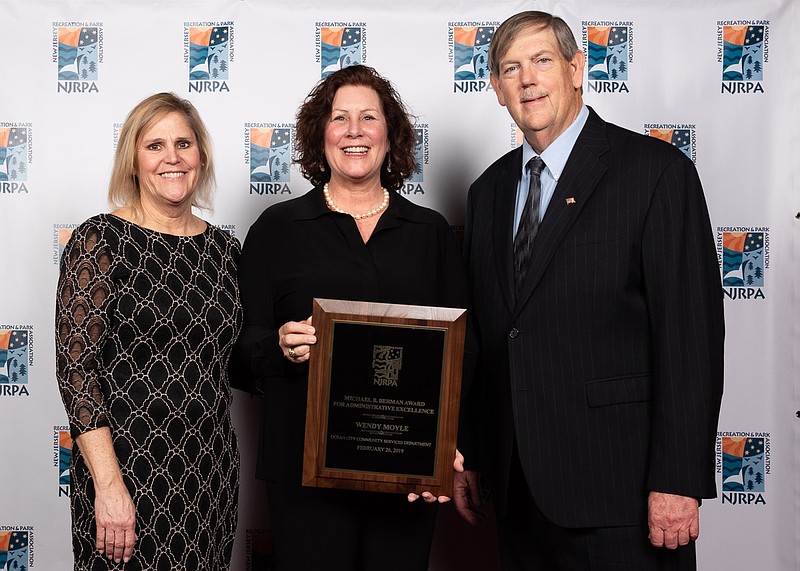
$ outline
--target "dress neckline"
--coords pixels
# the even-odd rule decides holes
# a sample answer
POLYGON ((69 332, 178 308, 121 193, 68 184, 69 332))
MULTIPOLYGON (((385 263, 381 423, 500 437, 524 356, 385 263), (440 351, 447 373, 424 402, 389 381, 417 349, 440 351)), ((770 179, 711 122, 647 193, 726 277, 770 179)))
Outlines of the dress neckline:
POLYGON ((156 230, 142 226, 131 221, 109 212, 104 214, 106 216, 120 221, 126 225, 132 226, 144 232, 167 237, 181 239, 193 239, 202 237, 209 233, 212 227, 210 223, 204 221, 205 227, 203 231, 196 234, 182 235, 173 234, 156 230))

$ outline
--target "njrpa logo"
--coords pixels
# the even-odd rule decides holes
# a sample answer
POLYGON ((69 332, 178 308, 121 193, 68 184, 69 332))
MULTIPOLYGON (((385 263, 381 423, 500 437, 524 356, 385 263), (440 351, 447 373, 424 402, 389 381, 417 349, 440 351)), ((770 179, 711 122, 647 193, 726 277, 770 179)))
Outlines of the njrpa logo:
POLYGON ((34 547, 33 526, 12 526, 0 525, 0 570, 18 570, 22 571, 34 567, 34 547))
POLYGON ((417 165, 415 171, 408 177, 403 185, 397 191, 403 194, 425 194, 423 186, 425 165, 429 163, 428 124, 419 124, 414 128, 415 138, 415 144, 414 153, 417 165))
POLYGON ((718 257, 722 272, 722 283, 724 295, 731 299, 765 299, 764 288, 766 271, 769 267, 769 229, 765 227, 719 227, 717 231, 717 239, 718 257))
POLYGON ((759 20, 757 21, 717 21, 717 58, 722 67, 721 93, 735 94, 742 93, 764 93, 763 83, 764 66, 768 62, 769 50, 769 20, 759 20))
POLYGON ((29 396, 28 385, 29 370, 33 363, 33 335, 32 326, 14 326, 0 325, 0 396, 29 396))
POLYGON ((53 464, 58 470, 58 497, 64 496, 69 497, 71 480, 70 477, 70 469, 71 455, 73 443, 68 426, 54 426, 53 441, 53 464))
POLYGON ((33 155, 31 142, 33 136, 32 123, 0 122, 0 194, 9 193, 29 193, 26 184, 28 179, 29 167, 33 160, 33 155))
POLYGON ((696 163, 696 126, 693 124, 644 124, 645 134, 664 141, 671 144, 679 149, 690 159, 696 163))
POLYGON ((721 499, 723 504, 740 505, 766 505, 765 493, 766 479, 770 472, 770 433, 728 432, 719 432, 717 439, 717 472, 721 478, 721 499))
POLYGON ((54 22, 53 27, 53 62, 57 64, 57 93, 99 93, 98 85, 99 68, 103 60, 103 24, 99 22, 54 22))
POLYGON ((249 165, 249 172, 250 194, 266 195, 275 194, 292 194, 288 184, 291 179, 291 170, 294 124, 286 123, 245 123, 245 132, 244 136, 245 146, 244 154, 245 158, 245 164, 249 165))
POLYGON ((234 60, 234 38, 233 21, 225 22, 184 22, 184 63, 188 65, 189 92, 231 92, 228 85, 230 65, 234 60))
POLYGON ((453 66, 453 93, 464 93, 488 91, 492 89, 489 79, 490 72, 488 58, 489 49, 493 35, 499 22, 448 22, 449 59, 453 66))
POLYGON ((231 237, 236 237, 236 225, 234 224, 216 224, 217 228, 228 233, 231 237))
POLYGON ((634 62, 633 37, 633 22, 608 22, 582 21, 582 37, 583 49, 587 63, 587 85, 589 92, 608 93, 630 93, 627 84, 630 65, 634 62))
POLYGON ((403 354, 403 347, 376 345, 373 348, 373 360, 372 365, 374 373, 373 384, 381 386, 398 386, 399 373, 402 368, 403 354))
POLYGON ((53 224, 52 247, 52 259, 54 266, 59 264, 65 248, 73 232, 77 225, 75 224, 53 224))
POLYGON ((366 63, 366 52, 367 44, 366 31, 366 22, 316 22, 316 60, 320 65, 322 79, 340 69, 354 65, 366 63))

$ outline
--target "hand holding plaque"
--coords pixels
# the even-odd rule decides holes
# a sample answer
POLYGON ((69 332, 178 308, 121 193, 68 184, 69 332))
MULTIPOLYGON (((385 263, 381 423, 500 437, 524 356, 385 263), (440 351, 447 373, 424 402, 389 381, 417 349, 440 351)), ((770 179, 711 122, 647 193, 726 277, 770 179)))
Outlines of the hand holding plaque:
POLYGON ((436 495, 451 496, 455 452, 466 317, 466 310, 460 309, 316 299, 313 305, 313 319, 318 343, 312 348, 307 406, 303 485, 387 492, 419 493, 428 491, 436 495))

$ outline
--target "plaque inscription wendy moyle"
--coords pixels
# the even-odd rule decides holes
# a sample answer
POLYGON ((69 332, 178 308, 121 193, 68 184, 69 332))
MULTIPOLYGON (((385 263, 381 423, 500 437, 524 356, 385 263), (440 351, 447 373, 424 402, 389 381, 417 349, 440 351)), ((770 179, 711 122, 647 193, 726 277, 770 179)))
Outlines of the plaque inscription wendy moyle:
POLYGON ((303 485, 389 492, 429 492, 439 495, 452 495, 453 460, 455 452, 466 319, 466 310, 460 309, 319 299, 314 299, 313 322, 318 342, 311 350, 303 477, 303 485))

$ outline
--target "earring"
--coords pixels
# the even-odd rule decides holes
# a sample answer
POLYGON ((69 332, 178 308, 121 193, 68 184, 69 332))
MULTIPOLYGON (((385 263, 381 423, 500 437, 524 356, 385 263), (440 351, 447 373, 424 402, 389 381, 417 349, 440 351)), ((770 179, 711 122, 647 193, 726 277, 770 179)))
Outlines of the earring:
POLYGON ((387 160, 387 164, 386 169, 387 173, 390 173, 391 171, 391 157, 389 156, 387 160))
POLYGON ((320 173, 321 172, 325 172, 325 164, 323 163, 322 162, 319 166, 320 173))

